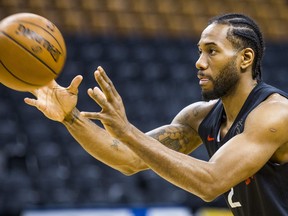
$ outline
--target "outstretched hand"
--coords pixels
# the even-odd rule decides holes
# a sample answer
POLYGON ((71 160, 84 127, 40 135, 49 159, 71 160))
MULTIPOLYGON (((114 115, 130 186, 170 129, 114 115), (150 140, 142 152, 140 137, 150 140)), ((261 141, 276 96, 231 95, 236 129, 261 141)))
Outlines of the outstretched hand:
POLYGON ((25 98, 24 100, 26 104, 36 107, 39 110, 48 118, 52 120, 61 122, 64 121, 65 117, 70 114, 75 107, 77 103, 78 97, 77 98, 78 92, 78 88, 82 81, 83 77, 78 74, 72 81, 69 87, 65 88, 57 84, 58 83, 54 80, 47 85, 41 88, 35 90, 30 92, 36 97, 36 99, 30 98, 25 98))
POLYGON ((99 112, 81 112, 81 116, 82 115, 87 118, 100 120, 105 128, 113 137, 118 138, 122 135, 129 129, 130 125, 127 119, 124 106, 122 100, 122 99, 109 78, 105 72, 102 67, 98 67, 94 74, 95 79, 101 88, 97 87, 88 89, 88 95, 103 109, 99 112))

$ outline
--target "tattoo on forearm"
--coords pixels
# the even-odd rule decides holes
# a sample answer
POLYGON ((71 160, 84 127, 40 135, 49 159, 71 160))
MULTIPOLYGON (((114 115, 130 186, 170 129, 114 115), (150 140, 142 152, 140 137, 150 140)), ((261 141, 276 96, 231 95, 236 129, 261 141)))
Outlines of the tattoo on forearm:
POLYGON ((112 144, 111 146, 115 149, 118 150, 118 149, 120 142, 119 140, 113 139, 112 144))
POLYGON ((66 115, 65 119, 64 119, 68 124, 73 125, 73 124, 77 118, 78 120, 79 118, 80 112, 77 110, 73 110, 70 114, 66 115))
POLYGON ((152 135, 153 138, 158 140, 159 141, 164 145, 167 147, 176 151, 183 152, 187 149, 187 145, 189 144, 189 135, 183 131, 176 130, 176 129, 174 130, 171 128, 163 130, 162 130, 152 135))

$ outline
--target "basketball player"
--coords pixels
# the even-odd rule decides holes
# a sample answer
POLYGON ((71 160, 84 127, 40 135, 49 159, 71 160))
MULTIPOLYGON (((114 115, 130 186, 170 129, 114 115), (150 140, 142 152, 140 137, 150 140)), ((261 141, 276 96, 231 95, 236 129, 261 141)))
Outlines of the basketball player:
POLYGON ((288 105, 287 94, 261 81, 261 63, 264 51, 264 46, 261 33, 255 22, 246 16, 238 14, 226 14, 212 19, 202 33, 199 43, 199 58, 196 63, 199 81, 205 101, 194 103, 183 109, 170 124, 153 130, 145 134, 140 131, 128 121, 121 98, 102 68, 98 67, 94 75, 100 87, 88 89, 89 96, 102 107, 101 112, 80 112, 75 108, 77 100, 78 87, 82 80, 81 76, 76 76, 68 88, 64 88, 53 82, 48 86, 33 92, 37 99, 25 99, 26 103, 36 107, 49 118, 63 123, 72 135, 91 155, 112 167, 127 175, 147 169, 152 169, 160 176, 181 188, 198 196, 208 202, 223 194, 234 216, 257 216, 288 215, 288 135, 287 131, 288 119, 288 105), (203 143, 210 154, 210 161, 202 161, 187 155, 203 143), (102 129, 88 119, 99 119, 106 129, 102 129))

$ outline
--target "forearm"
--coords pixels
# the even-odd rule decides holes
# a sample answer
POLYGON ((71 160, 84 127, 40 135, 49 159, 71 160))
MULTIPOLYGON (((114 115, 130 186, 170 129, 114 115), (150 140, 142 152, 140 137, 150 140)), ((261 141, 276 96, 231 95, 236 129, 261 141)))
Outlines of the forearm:
POLYGON ((199 160, 189 156, 172 150, 162 145, 156 140, 146 135, 141 132, 136 128, 132 125, 132 130, 128 132, 128 133, 118 138, 132 150, 154 171, 160 176, 175 185, 189 192, 194 194, 207 201, 211 200, 215 198, 213 192, 209 191, 215 187, 212 185, 213 181, 213 177, 211 173, 211 169, 213 165, 205 161, 199 160))
POLYGON ((134 154, 126 145, 124 145, 118 140, 112 137, 103 129, 90 120, 81 116, 78 110, 74 109, 72 113, 66 117, 63 123, 69 132, 80 145, 91 155, 98 160, 119 171, 127 175, 129 175, 144 169, 147 169, 147 166, 143 163, 141 159, 134 154))

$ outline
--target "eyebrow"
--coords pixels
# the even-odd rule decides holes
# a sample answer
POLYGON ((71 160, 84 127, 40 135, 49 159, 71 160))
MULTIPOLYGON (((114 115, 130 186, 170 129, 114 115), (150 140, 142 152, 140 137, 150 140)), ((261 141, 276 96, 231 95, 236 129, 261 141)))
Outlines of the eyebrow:
MULTIPOLYGON (((208 42, 203 44, 205 45, 204 46, 214 45, 219 46, 214 42, 208 42)), ((198 48, 200 45, 198 42, 197 44, 198 48)))
MULTIPOLYGON (((214 42, 206 42, 208 43, 204 43, 204 46, 215 45, 216 46, 218 45, 214 42)), ((200 45, 198 42, 197 46, 199 47, 200 45)))

